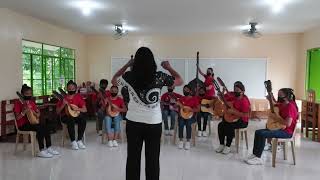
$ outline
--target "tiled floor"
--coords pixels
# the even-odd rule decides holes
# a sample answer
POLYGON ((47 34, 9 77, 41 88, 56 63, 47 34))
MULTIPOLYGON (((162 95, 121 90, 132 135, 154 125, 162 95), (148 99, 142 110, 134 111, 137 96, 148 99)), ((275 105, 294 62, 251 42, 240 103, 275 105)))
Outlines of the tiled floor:
MULTIPOLYGON (((248 180, 287 179, 294 180, 309 179, 311 180, 320 178, 320 143, 312 142, 310 140, 300 139, 300 134, 297 135, 296 149, 297 165, 293 167, 292 162, 291 150, 288 154, 288 160, 284 162, 282 153, 278 153, 276 168, 271 168, 271 152, 264 153, 265 165, 261 166, 249 166, 242 161, 252 150, 253 134, 255 129, 264 127, 264 122, 250 122, 249 129, 249 152, 244 147, 244 141, 240 145, 240 154, 233 153, 229 155, 216 154, 214 151, 218 144, 217 135, 217 121, 212 124, 213 133, 210 137, 197 139, 197 146, 188 151, 183 150, 179 150, 176 146, 172 145, 171 138, 165 137, 161 151, 161 180, 217 180, 221 179, 228 180, 248 180)), ((123 144, 118 148, 111 149, 100 143, 100 138, 95 133, 94 124, 90 122, 87 131, 87 149, 83 151, 73 151, 68 148, 59 148, 61 155, 52 159, 48 159, 32 158, 30 151, 23 152, 19 151, 17 155, 13 155, 14 144, 10 143, 4 143, 0 144, 0 180, 87 180, 91 179, 98 180, 125 180, 126 144, 123 144)), ((60 134, 57 134, 53 136, 56 147, 60 145, 60 134)), ((142 159, 142 166, 141 179, 144 180, 144 159, 142 159)))

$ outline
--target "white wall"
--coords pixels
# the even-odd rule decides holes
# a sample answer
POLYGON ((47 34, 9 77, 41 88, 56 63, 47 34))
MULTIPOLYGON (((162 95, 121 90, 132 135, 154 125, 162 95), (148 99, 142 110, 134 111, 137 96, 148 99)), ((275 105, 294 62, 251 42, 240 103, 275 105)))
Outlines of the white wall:
POLYGON ((272 79, 275 91, 280 88, 285 87, 297 88, 296 84, 297 74, 297 61, 299 57, 301 38, 301 34, 289 34, 265 35, 259 39, 251 39, 244 37, 239 33, 213 33, 205 34, 201 34, 181 35, 170 36, 156 35, 150 35, 146 36, 140 35, 132 35, 119 40, 114 40, 112 37, 99 35, 95 36, 88 36, 88 51, 89 73, 90 79, 97 82, 102 78, 106 78, 110 79, 111 63, 111 57, 129 57, 141 46, 149 46, 154 53, 156 57, 173 57, 196 58, 196 51, 200 51, 200 58, 268 58, 267 79, 272 79))
POLYGON ((54 26, 31 17, 18 14, 8 9, 0 8, 0 56, 1 60, 0 71, 0 82, 1 86, 0 91, 0 100, 12 98, 16 96, 15 91, 21 89, 22 79, 22 39, 27 39, 40 42, 72 48, 76 50, 76 79, 80 82, 88 79, 88 73, 86 41, 86 37, 80 33, 75 32, 54 26))

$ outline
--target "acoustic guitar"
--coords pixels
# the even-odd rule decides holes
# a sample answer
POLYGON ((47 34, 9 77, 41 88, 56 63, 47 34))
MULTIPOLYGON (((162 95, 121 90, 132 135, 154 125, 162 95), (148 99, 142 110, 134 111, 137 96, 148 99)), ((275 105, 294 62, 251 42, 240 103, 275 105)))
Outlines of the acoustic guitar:
POLYGON ((215 99, 211 100, 206 99, 202 99, 201 101, 201 105, 200 106, 201 112, 204 112, 209 113, 213 115, 214 113, 214 107, 215 99))
POLYGON ((26 109, 26 115, 28 120, 30 124, 34 125, 35 124, 39 124, 39 117, 36 116, 36 112, 33 111, 28 105, 27 101, 25 101, 25 100, 21 93, 17 92, 15 93, 18 95, 19 99, 26 109))
MULTIPOLYGON (((268 80, 264 82, 264 84, 268 94, 268 96, 267 98, 269 102, 270 108, 271 113, 274 113, 279 116, 279 108, 274 106, 273 100, 272 85, 271 81, 269 80, 268 80)), ((272 130, 277 130, 286 128, 286 126, 281 123, 278 119, 273 119, 270 117, 268 117, 267 124, 266 123, 267 129, 272 130)))
POLYGON ((224 120, 227 122, 232 123, 232 122, 236 122, 240 117, 233 114, 227 112, 229 111, 226 110, 230 109, 234 109, 233 104, 232 102, 227 102, 224 97, 223 93, 221 92, 220 87, 216 80, 213 80, 215 88, 216 88, 218 96, 223 103, 225 105, 222 108, 224 120))
POLYGON ((107 104, 109 105, 106 108, 106 112, 109 116, 114 117, 118 116, 120 112, 115 109, 119 109, 119 107, 113 104, 110 98, 106 96, 106 95, 103 89, 99 89, 99 91, 97 90, 93 87, 90 88, 98 95, 101 94, 103 99, 104 99, 106 105, 107 104), (100 91, 101 93, 98 92, 100 91))
POLYGON ((182 103, 178 102, 177 103, 177 104, 179 108, 179 113, 182 118, 187 120, 188 119, 192 118, 194 114, 193 110, 192 108, 188 106, 184 106, 182 103))
MULTIPOLYGON (((68 103, 66 107, 64 109, 67 116, 73 117, 77 117, 79 116, 81 112, 77 110, 73 110, 75 109, 79 109, 77 108, 79 107, 73 104, 68 103)), ((61 94, 54 90, 53 92, 53 96, 60 100, 61 101, 62 101, 66 98, 65 97, 62 92, 61 94)), ((59 87, 59 90, 61 93, 60 89, 59 87)), ((62 91, 64 92, 63 89, 62 91)))

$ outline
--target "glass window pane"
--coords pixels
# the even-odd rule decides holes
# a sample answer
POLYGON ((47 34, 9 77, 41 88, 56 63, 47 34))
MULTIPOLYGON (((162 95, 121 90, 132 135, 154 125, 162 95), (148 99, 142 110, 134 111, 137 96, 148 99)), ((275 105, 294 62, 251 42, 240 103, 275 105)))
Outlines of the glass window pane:
POLYGON ((53 83, 52 85, 52 80, 47 80, 46 83, 46 95, 51 95, 53 90, 53 85, 52 87, 53 83))
POLYGON ((54 88, 55 90, 61 87, 64 88, 64 84, 62 84, 60 79, 55 79, 53 80, 54 84, 54 88))
POLYGON ((52 79, 53 77, 53 73, 52 69, 53 65, 53 59, 50 57, 44 56, 43 59, 44 59, 43 63, 44 61, 45 73, 46 71, 45 76, 45 77, 48 81, 48 79, 52 79))
POLYGON ((38 54, 41 55, 42 53, 42 45, 43 44, 39 43, 28 41, 23 40, 22 42, 22 46, 23 52, 28 53, 38 54))
POLYGON ((43 54, 46 55, 50 56, 59 57, 60 55, 60 47, 48 45, 45 45, 44 43, 43 48, 43 54))
POLYGON ((58 58, 54 58, 53 61, 53 76, 55 79, 59 79, 61 77, 60 72, 61 71, 60 68, 60 62, 58 58))
POLYGON ((23 75, 23 79, 31 79, 31 55, 27 54, 23 54, 22 57, 22 59, 23 63, 22 61, 23 75))
POLYGON ((61 57, 64 58, 70 58, 74 59, 75 57, 75 50, 67 48, 61 48, 61 57))
POLYGON ((41 56, 33 55, 32 56, 32 65, 33 75, 33 79, 42 79, 42 60, 41 56))
POLYGON ((31 87, 31 80, 29 79, 23 79, 23 84, 26 84, 31 87))
POLYGON ((42 88, 42 80, 40 79, 41 80, 37 79, 35 80, 34 78, 33 81, 33 88, 32 86, 33 90, 33 95, 35 96, 39 96, 43 95, 42 88))

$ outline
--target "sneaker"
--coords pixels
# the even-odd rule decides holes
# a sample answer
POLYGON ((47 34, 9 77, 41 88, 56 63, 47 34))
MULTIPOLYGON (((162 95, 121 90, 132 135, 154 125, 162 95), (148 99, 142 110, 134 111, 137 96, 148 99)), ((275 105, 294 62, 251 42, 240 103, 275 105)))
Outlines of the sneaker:
POLYGON ((208 136, 206 131, 203 131, 202 135, 204 136, 202 137, 207 137, 208 136))
POLYGON ((53 156, 53 155, 49 153, 45 150, 41 150, 37 155, 38 157, 45 158, 52 158, 53 156))
POLYGON ((225 146, 224 145, 220 145, 215 151, 218 153, 221 153, 223 151, 225 146))
POLYGON ((108 145, 109 147, 113 147, 113 141, 108 141, 108 145))
POLYGON ((188 140, 185 144, 185 150, 190 150, 190 146, 191 148, 190 143, 188 140))
POLYGON ((99 130, 98 135, 101 136, 102 136, 103 132, 102 134, 102 130, 99 130))
POLYGON ((47 150, 47 152, 53 155, 59 155, 60 153, 52 148, 53 147, 49 147, 47 150))
POLYGON ((118 147, 119 146, 117 141, 115 140, 113 140, 113 145, 114 147, 118 147))
POLYGON ((202 131, 198 131, 198 137, 201 137, 202 135, 202 131))
POLYGON ((179 141, 178 147, 179 149, 183 149, 183 141, 179 141))
POLYGON ((79 149, 86 149, 86 147, 81 140, 79 141, 77 141, 77 142, 79 149))
POLYGON ((73 141, 71 144, 71 148, 74 150, 79 150, 79 147, 76 141, 73 141))
POLYGON ((228 154, 231 152, 231 148, 226 146, 223 150, 222 153, 223 154, 227 155, 228 154))
POLYGON ((245 160, 246 162, 251 159, 255 158, 257 157, 253 154, 249 155, 245 160))
POLYGON ((263 160, 260 158, 257 157, 250 159, 247 161, 246 162, 250 165, 263 165, 263 160))
POLYGON ((272 149, 272 145, 268 143, 268 144, 265 145, 264 150, 265 151, 271 151, 272 149))

